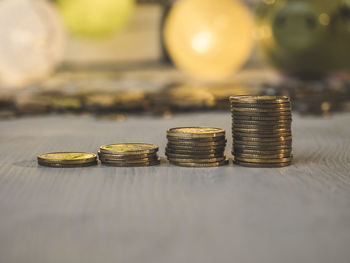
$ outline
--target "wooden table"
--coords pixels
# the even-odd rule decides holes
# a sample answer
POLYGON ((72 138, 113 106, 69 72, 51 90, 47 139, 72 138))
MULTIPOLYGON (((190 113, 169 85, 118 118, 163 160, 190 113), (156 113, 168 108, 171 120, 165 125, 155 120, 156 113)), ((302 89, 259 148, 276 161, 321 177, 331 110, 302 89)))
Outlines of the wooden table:
MULTIPOLYGON (((255 169, 230 165, 225 167, 206 169, 179 168, 165 163, 158 167, 142 168, 117 168, 100 166, 87 168, 63 169, 37 167, 36 154, 53 151, 96 151, 99 145, 118 142, 146 142, 160 144, 162 157, 166 143, 165 132, 169 127, 198 125, 224 127, 230 137, 230 113, 205 113, 177 116, 170 119, 146 117, 130 117, 124 122, 115 122, 84 117, 70 116, 33 117, 0 122, 0 263, 120 262, 181 263, 247 262, 272 263, 350 263, 350 114, 337 115, 328 119, 295 116, 293 125, 295 165, 281 169, 255 169)), ((231 149, 229 137, 227 154, 231 149)))

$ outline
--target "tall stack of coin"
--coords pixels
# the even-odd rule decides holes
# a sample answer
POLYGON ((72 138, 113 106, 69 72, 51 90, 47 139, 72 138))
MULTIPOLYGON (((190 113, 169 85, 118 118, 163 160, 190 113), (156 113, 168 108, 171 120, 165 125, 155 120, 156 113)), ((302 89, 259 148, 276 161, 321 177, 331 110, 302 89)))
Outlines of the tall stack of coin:
POLYGON ((292 161, 292 133, 291 128, 292 116, 290 98, 282 96, 230 96, 232 116, 233 152, 234 162, 240 165, 250 167, 284 167, 290 165, 292 161))
POLYGON ((225 132, 223 129, 215 128, 187 127, 182 128, 175 128, 167 130, 168 145, 167 143, 166 154, 170 163, 176 165, 186 167, 215 167, 227 164, 228 162, 224 153, 226 144, 225 132))
POLYGON ((42 154, 37 157, 38 163, 39 165, 51 167, 63 168, 67 168, 82 167, 96 165, 97 163, 97 157, 96 155, 92 153, 74 152, 53 152, 55 153, 50 153, 42 154))
POLYGON ((138 167, 160 165, 160 160, 157 153, 159 148, 158 146, 153 144, 133 143, 123 143, 121 144, 114 144, 101 146, 98 152, 99 158, 103 164, 111 166, 124 167, 138 167))

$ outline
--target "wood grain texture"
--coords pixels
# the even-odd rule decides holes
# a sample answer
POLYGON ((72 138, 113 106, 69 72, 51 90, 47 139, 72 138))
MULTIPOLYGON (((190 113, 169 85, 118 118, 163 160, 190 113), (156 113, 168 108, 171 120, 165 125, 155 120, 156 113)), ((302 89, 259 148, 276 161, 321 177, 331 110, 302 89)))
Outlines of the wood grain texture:
POLYGON ((135 168, 94 167, 78 169, 61 169, 38 167, 35 160, 37 154, 52 151, 96 151, 99 145, 117 142, 146 142, 160 144, 162 157, 166 143, 165 132, 169 127, 195 125, 212 126, 226 128, 230 145, 230 114, 216 113, 181 115, 167 120, 148 117, 132 117, 123 122, 115 122, 96 120, 89 117, 59 116, 30 118, 0 122, 0 262, 9 263, 113 262, 190 263, 236 262, 283 263, 307 262, 328 263, 349 263, 350 254, 350 114, 338 115, 329 119, 303 118, 296 116, 293 125, 295 165, 281 169, 257 169, 234 166, 206 169, 185 168, 175 167, 165 163, 158 167, 135 168))

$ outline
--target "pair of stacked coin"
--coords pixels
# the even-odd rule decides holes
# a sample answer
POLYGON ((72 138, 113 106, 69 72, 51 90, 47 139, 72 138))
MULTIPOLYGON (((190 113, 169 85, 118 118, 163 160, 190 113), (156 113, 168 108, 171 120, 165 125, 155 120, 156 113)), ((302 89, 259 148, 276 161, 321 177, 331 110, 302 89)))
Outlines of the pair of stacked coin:
POLYGON ((243 166, 254 167, 284 167, 290 165, 292 161, 292 137, 291 124, 292 120, 291 103, 289 97, 279 96, 232 96, 230 98, 232 115, 233 153, 235 163, 243 166))
POLYGON ((224 154, 226 143, 225 132, 223 129, 215 128, 187 127, 185 128, 174 128, 167 131, 168 144, 166 150, 166 155, 170 163, 176 165, 186 167, 215 167, 227 164, 228 162, 224 154))
POLYGON ((136 143, 125 143, 121 144, 114 144, 101 146, 98 152, 99 158, 102 163, 106 165, 112 166, 123 167, 139 167, 159 165, 160 164, 160 160, 157 153, 159 149, 157 145, 150 144, 136 143))
POLYGON ((95 165, 97 164, 97 157, 96 155, 92 153, 76 152, 53 152, 55 153, 50 153, 42 154, 37 157, 38 163, 39 165, 51 167, 66 168, 83 167, 95 165))

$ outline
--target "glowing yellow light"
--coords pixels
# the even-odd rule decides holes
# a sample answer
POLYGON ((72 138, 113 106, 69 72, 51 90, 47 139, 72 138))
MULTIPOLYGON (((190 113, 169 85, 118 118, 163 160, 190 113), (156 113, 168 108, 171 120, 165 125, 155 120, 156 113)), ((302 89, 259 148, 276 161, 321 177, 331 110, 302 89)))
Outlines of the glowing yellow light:
POLYGON ((330 18, 328 14, 324 13, 322 13, 321 15, 320 13, 319 20, 320 24, 326 26, 328 26, 330 23, 330 18))
POLYGON ((181 0, 175 3, 166 20, 164 30, 164 40, 168 51, 175 64, 181 69, 200 79, 213 80, 225 77, 237 70, 246 62, 250 55, 252 49, 253 43, 254 24, 252 16, 245 6, 238 2, 231 0, 181 0))
POLYGON ((119 30, 124 26, 131 16, 134 5, 134 0, 58 0, 58 5, 63 17, 65 23, 69 30, 78 35, 89 37, 98 37, 111 35, 119 30))

